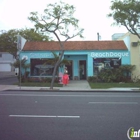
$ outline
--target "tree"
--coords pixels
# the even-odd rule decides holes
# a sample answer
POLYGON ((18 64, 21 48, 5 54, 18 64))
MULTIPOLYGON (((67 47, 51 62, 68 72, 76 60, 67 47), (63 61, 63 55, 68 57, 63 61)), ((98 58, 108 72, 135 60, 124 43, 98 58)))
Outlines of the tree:
POLYGON ((20 35, 24 37, 27 41, 48 41, 52 39, 47 35, 43 34, 45 33, 39 32, 32 28, 30 29, 25 28, 27 29, 21 29, 19 32, 20 35))
POLYGON ((108 17, 113 17, 113 18, 115 21, 114 25, 115 24, 125 26, 129 32, 131 32, 133 34, 138 36, 138 38, 140 38, 140 34, 138 33, 137 29, 140 28, 140 1, 138 0, 116 0, 112 1, 112 3, 111 8, 112 12, 108 14, 108 17))
POLYGON ((6 32, 6 31, 1 34, 0 35, 0 52, 9 52, 11 54, 16 58, 17 54, 17 35, 19 34, 25 38, 26 40, 31 41, 46 41, 50 40, 50 38, 42 33, 39 32, 34 29, 29 29, 25 28, 27 29, 22 29, 16 30, 18 29, 12 29, 6 32))
POLYGON ((0 34, 0 52, 8 52, 14 56, 16 59, 17 51, 17 44, 16 46, 17 36, 16 36, 18 33, 18 31, 13 29, 6 32, 2 32, 4 33, 0 34))
MULTIPOLYGON (((55 66, 55 65, 59 59, 59 55, 58 55, 53 51, 51 51, 54 57, 53 59, 49 59, 43 64, 45 65, 49 64, 48 63, 54 66, 55 66)), ((59 65, 60 66, 56 68, 58 69, 60 67, 62 69, 64 65, 70 65, 71 64, 69 60, 65 59, 64 59, 60 61, 59 65)))
POLYGON ((48 4, 46 9, 44 9, 44 15, 39 15, 38 12, 31 12, 29 18, 29 20, 35 24, 35 28, 40 31, 48 33, 46 32, 48 32, 53 34, 57 39, 59 43, 60 49, 59 58, 55 64, 53 72, 51 84, 50 89, 53 89, 54 79, 55 81, 55 76, 58 66, 59 66, 64 54, 65 48, 65 42, 72 38, 76 37, 74 36, 78 36, 82 37, 82 35, 83 29, 80 29, 78 26, 78 19, 74 18, 75 7, 72 5, 67 4, 63 2, 59 2, 61 3, 48 4), (72 32, 69 31, 72 30, 72 32))
POLYGON ((24 58, 25 59, 19 60, 20 59, 16 60, 13 64, 10 64, 14 66, 14 67, 19 69, 18 79, 20 80, 20 74, 22 78, 22 81, 25 81, 27 78, 29 72, 27 70, 30 66, 30 64, 25 62, 28 61, 24 58), (24 75, 22 75, 22 73, 21 68, 25 69, 24 70, 24 75), (21 66, 21 67, 20 67, 20 66, 21 66))

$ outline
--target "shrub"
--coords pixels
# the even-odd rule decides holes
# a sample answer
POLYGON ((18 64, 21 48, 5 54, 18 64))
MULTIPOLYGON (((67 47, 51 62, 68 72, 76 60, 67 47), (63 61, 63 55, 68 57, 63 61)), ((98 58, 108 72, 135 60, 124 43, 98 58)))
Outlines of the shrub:
POLYGON ((115 77, 115 75, 113 73, 112 69, 103 69, 103 71, 102 69, 98 75, 98 79, 100 79, 100 81, 105 82, 113 82, 113 81, 115 77))
POLYGON ((134 65, 130 66, 132 65, 123 65, 118 68, 110 69, 102 69, 97 76, 94 76, 88 77, 88 81, 91 82, 107 82, 105 83, 114 82, 132 82, 131 78, 131 74, 132 70, 136 67, 134 65))
POLYGON ((133 77, 132 81, 135 83, 140 83, 140 75, 133 77))
MULTIPOLYGON (((51 83, 52 78, 50 77, 29 77, 28 80, 28 82, 38 82, 47 83, 51 83)), ((59 81, 57 77, 55 79, 55 83, 58 83, 59 81)))
POLYGON ((89 78, 88 76, 88 81, 91 82, 99 82, 98 77, 96 76, 90 76, 89 78))

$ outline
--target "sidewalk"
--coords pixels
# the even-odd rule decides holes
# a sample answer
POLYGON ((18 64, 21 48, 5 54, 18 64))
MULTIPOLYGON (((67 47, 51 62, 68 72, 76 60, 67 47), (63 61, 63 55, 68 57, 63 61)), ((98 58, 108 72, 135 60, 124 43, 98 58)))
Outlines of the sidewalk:
POLYGON ((140 92, 140 88, 117 88, 101 89, 91 89, 87 81, 85 80, 82 80, 78 81, 70 81, 70 82, 66 87, 65 85, 62 87, 54 87, 54 89, 52 90, 50 90, 50 87, 22 87, 24 86, 20 87, 16 85, 0 85, 0 91, 8 90, 12 90, 14 91, 18 90, 27 91, 73 91, 82 92, 84 91, 93 92, 91 91, 96 92, 94 91, 98 92, 102 91, 103 92, 108 92, 112 91, 117 92, 117 91, 119 92, 123 91, 121 92, 130 91, 136 91, 140 92))
MULTIPOLYGON (((51 91, 58 90, 66 90, 64 91, 68 90, 72 91, 70 90, 91 90, 91 89, 87 81, 86 80, 82 80, 80 81, 70 81, 68 85, 65 86, 64 84, 63 87, 53 87, 55 88, 51 91)), ((50 90, 50 87, 26 87, 22 86, 20 87, 16 85, 0 85, 0 91, 5 90, 50 90)))
MULTIPOLYGON (((82 91, 80 92, 85 91, 90 91, 88 92, 97 91, 106 91, 104 92, 111 91, 123 91, 121 92, 126 91, 139 91, 140 93, 140 88, 117 88, 101 89, 91 89, 88 82, 85 80, 71 80, 67 86, 64 85, 63 87, 54 87, 54 89, 52 90, 50 90, 50 87, 22 87, 24 86, 20 87, 17 85, 0 85, 0 91, 9 90, 18 90, 33 91, 82 91)), ((15 77, 15 73, 13 72, 0 72, 0 79, 4 79, 10 77, 15 77)))

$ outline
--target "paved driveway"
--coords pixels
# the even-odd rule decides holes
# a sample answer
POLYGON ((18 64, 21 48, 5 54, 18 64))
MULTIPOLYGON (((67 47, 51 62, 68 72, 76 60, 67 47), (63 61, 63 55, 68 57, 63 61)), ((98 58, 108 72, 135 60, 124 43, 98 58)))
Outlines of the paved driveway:
POLYGON ((14 72, 0 72, 0 85, 12 85, 18 82, 17 76, 14 75, 14 72))

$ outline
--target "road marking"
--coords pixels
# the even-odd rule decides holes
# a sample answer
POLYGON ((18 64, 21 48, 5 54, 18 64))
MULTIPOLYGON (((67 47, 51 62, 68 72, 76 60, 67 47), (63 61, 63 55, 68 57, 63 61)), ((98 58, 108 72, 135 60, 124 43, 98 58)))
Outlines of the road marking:
POLYGON ((42 115, 9 115, 9 117, 17 117, 30 118, 80 118, 80 116, 56 116, 42 115))
POLYGON ((87 104, 116 104, 114 105, 118 104, 122 105, 121 104, 125 105, 126 103, 126 105, 130 104, 133 105, 137 105, 139 103, 137 102, 90 102, 87 104))

